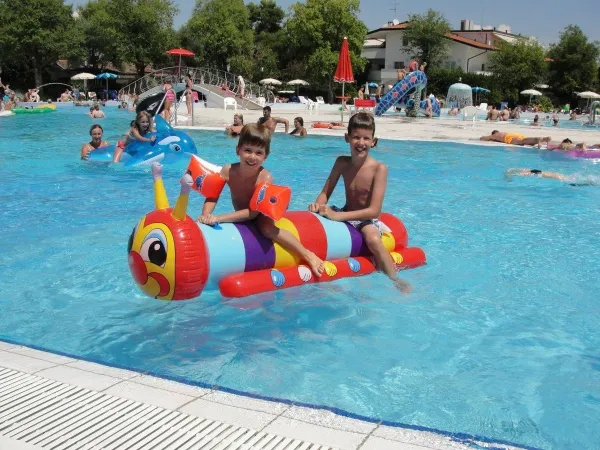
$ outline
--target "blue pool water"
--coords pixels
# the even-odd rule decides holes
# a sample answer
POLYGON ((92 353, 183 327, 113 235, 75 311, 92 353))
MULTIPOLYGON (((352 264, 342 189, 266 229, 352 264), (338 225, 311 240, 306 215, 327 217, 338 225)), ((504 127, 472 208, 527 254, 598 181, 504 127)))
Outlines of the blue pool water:
MULTIPOLYGON (((382 140, 373 154, 389 166, 389 180, 384 209, 404 219, 412 243, 425 249, 429 265, 401 274, 415 288, 409 296, 400 295, 382 274, 309 286, 237 300, 227 300, 211 291, 192 301, 167 303, 147 298, 138 291, 127 269, 126 246, 131 229, 141 216, 153 208, 152 180, 148 171, 89 165, 79 160, 79 151, 92 121, 81 107, 49 114, 0 118, 0 229, 4 243, 0 258, 0 338, 172 378, 303 403, 328 406, 374 419, 464 433, 546 449, 595 448, 600 440, 600 316, 598 304, 600 251, 598 227, 600 187, 572 187, 553 180, 523 178, 507 181, 503 174, 508 167, 530 167, 578 174, 581 178, 600 180, 600 167, 593 162, 543 157, 536 149, 382 140)), ((277 134, 267 164, 278 182, 293 187, 292 208, 304 209, 317 195, 336 156, 348 150, 341 137, 311 137, 301 140, 277 134)), ((204 158, 220 164, 235 160, 234 142, 217 132, 190 132, 204 158)), ((112 142, 125 130, 134 114, 108 108, 104 136, 112 142)), ((176 199, 182 167, 165 167, 165 184, 172 203, 176 199)), ((200 211, 202 199, 193 195, 188 212, 195 217, 200 211)), ((343 191, 338 187, 332 201, 343 203, 343 191)), ((230 209, 226 192, 218 210, 230 209)))

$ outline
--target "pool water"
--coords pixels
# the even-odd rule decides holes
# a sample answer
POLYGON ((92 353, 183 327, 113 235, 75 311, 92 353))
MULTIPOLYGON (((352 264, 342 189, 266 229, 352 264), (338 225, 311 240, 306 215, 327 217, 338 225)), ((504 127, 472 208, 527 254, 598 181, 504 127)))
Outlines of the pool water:
MULTIPOLYGON (((79 151, 92 122, 84 108, 71 108, 45 115, 0 117, 0 191, 4 205, 0 213, 3 250, 0 254, 0 338, 184 381, 302 403, 326 406, 373 419, 472 435, 546 449, 595 448, 600 440, 600 315, 598 306, 600 250, 599 239, 600 187, 575 187, 553 180, 530 178, 504 179, 508 167, 531 167, 571 174, 590 180, 600 180, 600 168, 595 162, 543 156, 542 151, 509 147, 382 140, 372 154, 390 167, 384 209, 399 216, 408 228, 410 243, 425 249, 428 265, 400 275, 413 286, 413 293, 402 296, 382 274, 303 287, 236 300, 223 299, 217 292, 205 292, 200 299, 180 302, 162 302, 142 296, 128 272, 126 249, 130 231, 142 215, 153 209, 152 179, 148 170, 94 165, 79 161, 79 151)), ((274 173, 275 181, 293 188, 292 209, 303 209, 316 197, 337 155, 348 152, 342 137, 309 137, 301 140, 277 133, 266 167, 274 173)), ((235 161, 234 141, 217 132, 190 131, 203 157, 218 164, 235 161)), ((134 114, 108 107, 104 137, 113 143, 127 128, 134 114)), ((165 183, 172 205, 176 198, 183 166, 165 166, 165 183)), ((200 213, 202 199, 194 194, 187 213, 195 217, 200 213)), ((343 190, 339 185, 331 201, 343 204, 343 190)), ((227 189, 217 211, 230 209, 227 189)))

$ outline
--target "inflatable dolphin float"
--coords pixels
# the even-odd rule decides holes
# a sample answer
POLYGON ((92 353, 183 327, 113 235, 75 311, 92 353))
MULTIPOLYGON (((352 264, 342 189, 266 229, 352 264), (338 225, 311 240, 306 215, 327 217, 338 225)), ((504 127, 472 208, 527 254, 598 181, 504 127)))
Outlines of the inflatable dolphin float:
MULTIPOLYGON (((126 166, 149 166, 156 162, 167 164, 183 160, 189 160, 190 156, 197 154, 197 149, 195 144, 191 138, 185 133, 174 129, 160 116, 154 116, 157 132, 149 133, 143 137, 149 137, 156 136, 156 141, 152 143, 136 141, 126 146, 121 156, 120 161, 126 166)), ((89 155, 89 161, 111 163, 116 145, 111 145, 93 150, 89 155)))

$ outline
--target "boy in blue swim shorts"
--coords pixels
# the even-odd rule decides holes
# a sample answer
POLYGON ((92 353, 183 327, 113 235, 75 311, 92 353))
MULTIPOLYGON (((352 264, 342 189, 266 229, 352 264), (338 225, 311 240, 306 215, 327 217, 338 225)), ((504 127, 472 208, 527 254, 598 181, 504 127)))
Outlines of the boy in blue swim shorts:
POLYGON ((324 186, 314 203, 309 205, 308 210, 335 221, 346 221, 359 230, 363 236, 366 244, 373 255, 378 268, 384 272, 396 285, 401 291, 406 292, 410 291, 410 286, 399 278, 396 273, 396 268, 391 256, 384 246, 381 237, 382 231, 389 231, 388 227, 379 220, 387 183, 387 166, 375 160, 368 152, 378 143, 375 137, 375 122, 373 116, 365 112, 359 112, 351 117, 345 139, 349 145, 351 156, 342 156, 338 157, 324 186), (342 209, 333 206, 328 206, 327 202, 334 190, 341 176, 345 184, 346 204, 342 209))

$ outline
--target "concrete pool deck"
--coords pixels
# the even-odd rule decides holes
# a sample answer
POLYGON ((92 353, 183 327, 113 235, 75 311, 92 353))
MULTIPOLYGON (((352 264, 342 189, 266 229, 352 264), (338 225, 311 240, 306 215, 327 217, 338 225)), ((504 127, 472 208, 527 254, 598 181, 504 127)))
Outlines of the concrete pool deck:
MULTIPOLYGON (((488 145, 507 145, 478 141, 482 135, 489 135, 495 129, 504 132, 517 132, 530 137, 542 137, 549 136, 559 142, 568 137, 575 143, 582 142, 589 144, 600 143, 600 127, 575 129, 540 126, 536 127, 508 122, 491 122, 482 120, 472 121, 464 121, 446 116, 432 119, 420 118, 408 118, 400 116, 384 116, 376 118, 376 136, 383 139, 430 140, 459 142, 488 145)), ((194 114, 194 123, 192 127, 189 117, 179 115, 178 126, 183 129, 201 129, 222 130, 233 122, 233 116, 236 112, 243 114, 245 123, 254 123, 263 115, 261 111, 209 109, 195 105, 194 114)), ((273 109, 272 116, 288 119, 292 131, 294 118, 300 116, 304 118, 304 125, 309 135, 336 135, 343 136, 345 132, 344 128, 334 129, 312 128, 313 122, 340 122, 341 117, 340 112, 331 110, 311 111, 303 109, 286 109, 282 106, 278 109, 273 109)), ((350 112, 344 112, 344 123, 347 127, 350 112)), ((560 115, 561 122, 568 122, 568 116, 560 115)), ((285 129, 280 123, 276 131, 281 132, 285 129)), ((529 117, 534 115, 529 113, 521 117, 529 117)), ((180 107, 179 112, 185 112, 184 108, 180 107)))
POLYGON ((377 450, 470 449, 474 448, 519 449, 523 447, 482 441, 472 437, 415 430, 408 427, 394 427, 345 417, 326 410, 264 400, 194 386, 154 377, 141 373, 102 365, 0 341, 0 450, 51 448, 121 449, 131 448, 248 450, 252 449, 293 450, 377 450))

